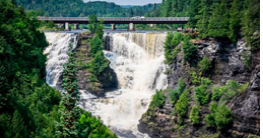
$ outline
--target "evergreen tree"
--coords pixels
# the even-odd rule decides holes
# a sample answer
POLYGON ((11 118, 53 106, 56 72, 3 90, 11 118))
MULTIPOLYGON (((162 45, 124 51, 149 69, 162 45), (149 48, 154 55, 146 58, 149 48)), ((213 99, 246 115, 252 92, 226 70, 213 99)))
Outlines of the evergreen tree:
POLYGON ((197 23, 199 19, 200 20, 201 19, 201 15, 199 15, 200 7, 201 0, 192 0, 190 6, 189 11, 189 15, 190 19, 189 19, 188 23, 191 27, 195 28, 197 27, 197 23))
POLYGON ((229 26, 230 32, 229 37, 234 43, 237 40, 238 36, 238 34, 241 28, 242 16, 243 14, 242 9, 243 1, 241 0, 233 0, 232 6, 230 12, 230 19, 229 26))
POLYGON ((221 3, 217 3, 211 17, 209 21, 208 29, 209 29, 208 35, 215 38, 227 38, 229 34, 229 11, 227 7, 228 7, 227 2, 226 0, 222 0, 221 3))
POLYGON ((96 15, 95 14, 91 14, 90 16, 89 14, 89 29, 91 33, 95 33, 97 29, 97 25, 98 21, 96 15))
POLYGON ((103 50, 102 44, 102 40, 100 39, 99 35, 95 34, 95 35, 91 41, 90 44, 90 52, 93 57, 95 57, 96 53, 99 52, 103 50))
POLYGON ((80 116, 80 110, 77 106, 77 103, 79 99, 79 95, 77 82, 76 75, 77 70, 75 61, 74 54, 72 51, 72 44, 70 44, 70 50, 68 53, 69 58, 67 63, 66 63, 64 67, 63 78, 63 83, 62 85, 66 92, 63 96, 60 105, 60 110, 61 116, 60 120, 57 124, 57 127, 58 131, 56 131, 57 136, 60 137, 66 138, 73 137, 78 137, 78 133, 77 126, 78 122, 77 122, 80 116))
POLYGON ((243 27, 244 35, 247 41, 247 44, 251 46, 252 49, 256 49, 260 48, 260 0, 249 0, 249 3, 247 11, 245 12, 244 23, 243 27))

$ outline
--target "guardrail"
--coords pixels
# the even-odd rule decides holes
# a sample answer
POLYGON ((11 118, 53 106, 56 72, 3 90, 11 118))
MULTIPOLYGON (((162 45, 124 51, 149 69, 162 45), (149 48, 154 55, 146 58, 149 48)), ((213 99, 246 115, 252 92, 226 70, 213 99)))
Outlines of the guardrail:
MULTIPOLYGON (((189 17, 101 17, 97 18, 100 20, 101 19, 104 21, 188 21, 189 17)), ((89 18, 87 17, 38 17, 39 20, 50 21, 48 20, 57 21, 89 21, 89 18)))

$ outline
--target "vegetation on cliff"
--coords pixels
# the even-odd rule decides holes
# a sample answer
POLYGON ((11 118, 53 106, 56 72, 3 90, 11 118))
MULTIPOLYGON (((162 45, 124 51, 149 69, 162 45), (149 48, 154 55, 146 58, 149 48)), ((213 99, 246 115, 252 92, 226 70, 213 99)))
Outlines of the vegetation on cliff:
POLYGON ((31 20, 31 15, 26 14, 22 7, 18 7, 8 0, 0 0, 0 30, 0 58, 1 56, 0 66, 0 137, 77 137, 116 137, 101 121, 89 113, 84 111, 77 107, 78 96, 78 92, 75 74, 76 71, 74 62, 73 53, 69 51, 69 61, 65 66, 63 85, 64 89, 69 93, 63 94, 62 99, 60 92, 48 86, 45 82, 45 68, 46 56, 42 54, 44 49, 48 44, 45 39, 45 35, 37 30, 39 26, 39 22, 35 20, 31 20))
MULTIPOLYGON (((105 138, 107 137, 112 138, 117 136, 111 132, 100 120, 95 117, 94 117, 88 112, 86 112, 78 107, 78 103, 80 96, 79 97, 80 94, 78 90, 78 87, 76 75, 77 71, 75 57, 74 58, 75 52, 71 51, 68 52, 69 57, 68 62, 64 65, 63 80, 63 87, 67 93, 63 93, 63 95, 62 99, 60 103, 60 107, 59 111, 61 115, 60 118, 56 124, 56 136, 64 138, 75 137, 83 138, 84 137, 94 137, 98 138, 102 137, 105 138)), ((70 50, 72 50, 72 45, 70 45, 70 50)))

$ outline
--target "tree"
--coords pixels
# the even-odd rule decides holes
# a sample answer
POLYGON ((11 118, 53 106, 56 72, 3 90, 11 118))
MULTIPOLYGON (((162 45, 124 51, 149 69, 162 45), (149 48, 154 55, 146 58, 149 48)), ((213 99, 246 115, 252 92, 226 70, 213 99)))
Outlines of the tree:
POLYGON ((201 72, 205 73, 207 71, 212 67, 210 59, 205 56, 198 64, 198 65, 200 68, 201 72))
POLYGON ((239 36, 240 35, 238 35, 241 28, 242 22, 241 23, 242 19, 243 11, 242 12, 243 1, 241 0, 233 0, 231 9, 230 10, 230 19, 229 26, 230 32, 229 37, 231 40, 231 41, 235 42, 239 36))
POLYGON ((229 127, 230 124, 231 126, 233 118, 232 117, 232 112, 231 110, 227 108, 227 106, 223 104, 224 105, 219 106, 216 111, 215 114, 215 121, 216 125, 220 128, 218 129, 225 129, 229 127))
POLYGON ((66 138, 73 137, 78 137, 78 132, 77 127, 78 121, 80 114, 80 110, 78 106, 77 108, 77 103, 79 99, 79 95, 77 82, 76 75, 77 70, 74 56, 74 52, 72 52, 72 44, 70 44, 70 50, 68 53, 69 58, 67 63, 64 65, 63 78, 63 83, 62 85, 66 92, 63 96, 60 105, 60 110, 61 116, 60 120, 57 124, 57 128, 58 130, 56 133, 58 137, 64 137, 62 138, 68 137, 66 138))
POLYGON ((209 21, 208 30, 209 28, 208 34, 210 37, 219 38, 227 38, 229 35, 229 12, 227 6, 228 8, 227 2, 226 0, 222 0, 221 3, 217 3, 211 17, 209 21))
POLYGON ((190 19, 189 19, 188 23, 191 27, 196 28, 197 26, 198 19, 199 21, 201 17, 201 16, 199 12, 200 12, 201 6, 200 7, 201 0, 191 0, 191 2, 189 10, 189 15, 190 19))
POLYGON ((96 15, 95 14, 91 14, 90 16, 89 14, 89 31, 90 29, 91 33, 95 33, 97 29, 97 25, 98 21, 96 15))
POLYGON ((187 116, 189 104, 189 99, 190 101, 189 94, 189 90, 186 88, 179 98, 179 99, 176 104, 175 107, 176 107, 176 111, 178 115, 178 119, 180 126, 183 122, 183 118, 187 116))
POLYGON ((90 43, 90 52, 93 57, 95 57, 96 53, 102 51, 103 49, 102 45, 102 41, 99 36, 100 35, 95 34, 95 35, 92 39, 90 43))
POLYGON ((193 106, 190 113, 190 117, 189 117, 191 120, 193 124, 199 124, 200 122, 199 118, 200 120, 200 115, 199 117, 200 113, 200 108, 199 107, 195 105, 196 106, 193 106))
POLYGON ((184 55, 185 56, 183 56, 185 60, 190 61, 194 59, 195 59, 197 50, 197 47, 193 44, 190 42, 190 37, 188 36, 186 36, 184 40, 184 44, 182 46, 183 51, 184 55))
POLYGON ((249 0, 248 8, 245 12, 244 23, 243 27, 244 35, 247 41, 247 44, 250 45, 253 50, 259 49, 260 45, 260 0, 249 0))

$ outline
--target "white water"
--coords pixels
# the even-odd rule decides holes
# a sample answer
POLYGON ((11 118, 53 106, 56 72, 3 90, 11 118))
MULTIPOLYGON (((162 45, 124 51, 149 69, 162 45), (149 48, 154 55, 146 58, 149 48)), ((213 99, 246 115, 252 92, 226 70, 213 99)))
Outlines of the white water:
POLYGON ((47 54, 46 73, 47 73, 46 77, 46 81, 51 87, 55 87, 57 88, 60 86, 61 82, 61 78, 63 71, 63 65, 67 62, 68 58, 67 52, 69 51, 69 46, 71 42, 73 46, 73 49, 76 48, 77 44, 77 34, 65 33, 45 33, 45 34, 47 41, 51 44, 44 50, 44 54, 47 54))
MULTIPOLYGON (((151 100, 152 95, 154 94, 156 89, 165 89, 167 85, 166 75, 164 73, 165 68, 164 59, 164 51, 163 46, 166 35, 165 33, 160 34, 156 33, 114 33, 104 35, 109 38, 108 47, 107 45, 108 50, 104 52, 105 57, 111 61, 110 67, 116 72, 119 85, 119 89, 112 91, 106 93, 104 98, 99 98, 91 94, 84 90, 80 90, 81 94, 80 106, 84 109, 91 112, 94 115, 100 117, 103 122, 107 125, 120 137, 148 137, 147 135, 139 132, 137 126, 142 115, 146 111, 151 100)), ((68 57, 66 53, 69 51, 69 43, 74 43, 73 48, 75 48, 77 43, 77 34, 61 33, 45 33, 47 40, 50 44, 46 49, 44 53, 48 55, 48 59, 46 68, 47 72, 46 80, 49 85, 57 88, 61 82, 61 77, 63 70, 63 66, 67 61, 68 57)))
POLYGON ((113 131, 120 137, 149 137, 145 134, 143 134, 138 131, 137 126, 143 113, 145 113, 151 100, 152 95, 154 94, 156 89, 165 89, 167 85, 166 75, 164 73, 165 68, 164 59, 164 54, 163 45, 165 40, 166 34, 136 33, 115 33, 111 34, 105 34, 105 37, 110 37, 107 48, 110 50, 104 51, 104 56, 111 61, 110 67, 116 72, 120 89, 111 92, 107 92, 105 98, 98 98, 82 90, 81 106, 86 110, 90 111, 94 115, 99 116, 106 125, 110 126, 113 131))

